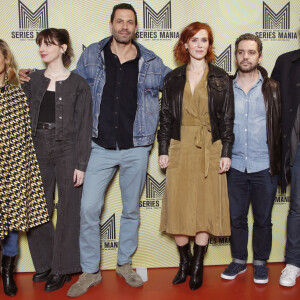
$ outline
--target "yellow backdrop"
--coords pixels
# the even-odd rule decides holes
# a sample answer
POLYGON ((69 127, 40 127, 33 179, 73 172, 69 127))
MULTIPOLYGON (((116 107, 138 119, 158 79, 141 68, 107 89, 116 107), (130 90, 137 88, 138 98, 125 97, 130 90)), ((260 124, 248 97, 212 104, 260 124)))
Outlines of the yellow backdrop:
MULTIPOLYGON (((217 64, 231 73, 235 72, 234 57, 234 41, 240 35, 247 32, 259 35, 263 41, 263 65, 270 73, 277 57, 282 53, 299 48, 299 20, 300 2, 296 0, 254 0, 250 1, 230 0, 138 0, 129 2, 135 7, 138 17, 138 26, 137 41, 158 54, 169 67, 173 68, 177 66, 174 60, 172 50, 182 28, 191 22, 198 21, 210 23, 214 33, 217 64)), ((14 54, 19 68, 43 68, 34 39, 38 31, 47 27, 65 28, 69 30, 73 44, 75 55, 70 69, 75 68, 77 60, 85 47, 109 35, 109 21, 112 7, 120 1, 90 0, 67 0, 63 1, 53 0, 0 0, 0 37, 8 42, 14 54)), ((165 175, 157 165, 157 143, 155 143, 150 158, 148 170, 147 183, 140 201, 141 223, 139 231, 139 246, 133 258, 133 266, 138 267, 166 267, 178 265, 178 254, 173 239, 158 232, 165 175)), ((119 222, 121 211, 120 192, 117 173, 108 190, 101 223, 102 251, 101 269, 115 268, 116 263, 116 254, 118 246, 119 222)), ((289 191, 286 195, 277 194, 272 216, 273 224, 273 242, 270 262, 283 261, 286 235, 286 218, 289 206, 289 191)), ((229 237, 219 238, 212 237, 205 261, 206 265, 226 264, 231 261, 229 242, 229 237)), ((34 271, 25 235, 22 233, 20 240, 20 254, 17 271, 34 271)), ((249 213, 250 238, 252 234, 253 213, 249 213)), ((248 244, 249 252, 249 262, 252 262, 251 237, 248 244)))

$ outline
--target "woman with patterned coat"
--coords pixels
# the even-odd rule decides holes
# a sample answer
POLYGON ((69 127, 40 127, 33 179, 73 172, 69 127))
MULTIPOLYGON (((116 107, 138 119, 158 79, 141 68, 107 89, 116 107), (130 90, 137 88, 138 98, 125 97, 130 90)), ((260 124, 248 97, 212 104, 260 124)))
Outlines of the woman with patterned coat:
POLYGON ((11 84, 16 78, 16 74, 13 61, 13 56, 6 42, 0 39, 0 238, 2 246, 2 276, 4 291, 8 296, 13 296, 17 293, 17 288, 13 278, 13 271, 15 259, 18 252, 18 231, 26 231, 31 228, 47 222, 49 219, 40 172, 35 153, 31 133, 29 110, 25 94, 19 87, 11 84))

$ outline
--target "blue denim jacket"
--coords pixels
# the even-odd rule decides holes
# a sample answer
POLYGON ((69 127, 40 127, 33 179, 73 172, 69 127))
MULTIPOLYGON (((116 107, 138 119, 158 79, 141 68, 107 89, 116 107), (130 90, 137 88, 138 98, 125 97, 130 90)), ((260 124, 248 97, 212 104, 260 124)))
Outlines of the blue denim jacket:
MULTIPOLYGON (((159 94, 159 90, 162 90, 164 77, 171 70, 164 65, 161 59, 154 53, 138 43, 136 43, 141 52, 141 57, 139 61, 139 73, 137 87, 137 92, 138 96, 137 103, 137 109, 133 129, 133 143, 135 147, 149 145, 154 142, 159 115, 159 103, 158 98, 159 94)), ((79 60, 75 72, 79 74, 87 80, 91 88, 93 101, 93 124, 92 137, 98 137, 98 120, 100 113, 100 107, 104 85, 106 80, 104 57, 103 49, 111 37, 101 40, 99 43, 95 43, 86 48, 79 60)))

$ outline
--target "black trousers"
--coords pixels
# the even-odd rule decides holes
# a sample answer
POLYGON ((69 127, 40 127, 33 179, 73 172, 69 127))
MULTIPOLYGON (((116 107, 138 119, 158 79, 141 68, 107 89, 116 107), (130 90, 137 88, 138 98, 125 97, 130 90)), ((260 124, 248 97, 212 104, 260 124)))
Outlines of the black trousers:
POLYGON ((55 130, 50 130, 38 129, 36 135, 33 139, 43 183, 49 215, 52 216, 54 207, 54 199, 55 185, 57 183, 59 200, 57 207, 57 220, 55 230, 52 221, 31 229, 27 234, 29 246, 33 262, 36 272, 43 272, 52 268, 52 274, 69 274, 81 271, 80 262, 79 242, 80 220, 80 207, 82 187, 74 188, 73 177, 75 166, 75 144, 73 140, 69 140, 59 141, 55 140, 55 130))

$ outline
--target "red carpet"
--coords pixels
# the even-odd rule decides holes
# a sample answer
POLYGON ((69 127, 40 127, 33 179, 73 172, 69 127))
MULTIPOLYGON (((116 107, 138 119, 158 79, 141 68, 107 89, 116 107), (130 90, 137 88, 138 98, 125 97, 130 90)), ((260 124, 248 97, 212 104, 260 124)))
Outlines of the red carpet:
MULTIPOLYGON (((253 279, 253 270, 252 265, 248 265, 248 269, 245 273, 240 275, 233 281, 227 281, 220 278, 220 273, 224 270, 224 266, 212 266, 204 268, 204 281, 203 285, 199 290, 191 291, 188 286, 188 282, 175 286, 171 284, 173 278, 176 272, 176 268, 148 269, 148 281, 140 288, 133 288, 125 284, 124 280, 116 275, 115 271, 102 271, 103 281, 97 287, 93 287, 84 295, 77 298, 81 300, 91 300, 95 299, 99 300, 130 299, 153 300, 165 299, 180 300, 196 299, 207 300, 224 300, 228 299, 233 300, 237 299, 246 300, 278 300, 300 300, 300 276, 297 281, 297 285, 291 288, 287 288, 279 286, 279 279, 281 271, 284 266, 283 262, 268 264, 269 270, 269 283, 265 285, 254 284, 253 279)), ((2 280, 0 286, 0 299, 30 300, 28 299, 45 300, 47 299, 51 300, 70 299, 66 295, 68 289, 78 278, 79 275, 73 275, 71 282, 65 284, 61 290, 50 293, 43 292, 44 283, 32 283, 32 273, 19 273, 15 275, 18 290, 18 294, 14 298, 5 296, 3 292, 2 280)))

